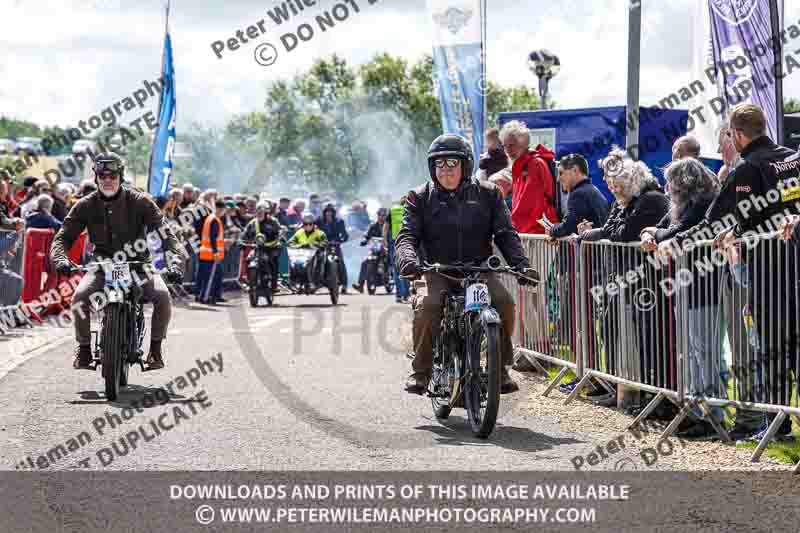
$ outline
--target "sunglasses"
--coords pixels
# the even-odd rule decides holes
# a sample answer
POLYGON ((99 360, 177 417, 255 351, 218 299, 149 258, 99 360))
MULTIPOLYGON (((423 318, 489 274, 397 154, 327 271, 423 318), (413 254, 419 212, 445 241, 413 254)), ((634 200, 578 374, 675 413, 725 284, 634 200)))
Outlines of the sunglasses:
POLYGON ((460 159, 436 159, 435 164, 436 168, 443 168, 446 166, 449 168, 454 168, 460 163, 460 159))
POLYGON ((119 179, 120 176, 116 174, 108 173, 106 174, 98 174, 97 177, 100 180, 115 181, 113 180, 119 179))

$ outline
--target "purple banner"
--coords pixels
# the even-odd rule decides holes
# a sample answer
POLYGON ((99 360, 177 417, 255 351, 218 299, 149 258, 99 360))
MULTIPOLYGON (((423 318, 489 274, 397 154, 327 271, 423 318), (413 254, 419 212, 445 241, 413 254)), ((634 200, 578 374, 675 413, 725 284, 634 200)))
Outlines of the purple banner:
POLYGON ((725 98, 729 108, 741 103, 753 103, 764 109, 768 120, 769 135, 775 142, 782 143, 782 93, 780 84, 775 82, 781 69, 782 43, 778 34, 780 30, 777 13, 778 0, 708 0, 710 15, 714 62, 716 66, 716 82, 720 97, 725 98), (773 30, 773 20, 776 26, 773 30))

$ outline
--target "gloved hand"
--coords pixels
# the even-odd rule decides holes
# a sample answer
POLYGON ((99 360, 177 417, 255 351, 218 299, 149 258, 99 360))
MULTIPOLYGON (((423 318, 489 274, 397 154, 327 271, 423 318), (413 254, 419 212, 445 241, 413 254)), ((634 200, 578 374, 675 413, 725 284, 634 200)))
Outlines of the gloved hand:
POLYGON ((169 283, 174 284, 182 282, 184 276, 182 271, 179 267, 171 266, 167 271, 164 276, 166 281, 169 283))
POLYGON ((540 280, 539 272, 533 268, 524 268, 516 270, 525 277, 518 277, 518 282, 520 286, 530 286, 537 287, 540 280))
POLYGON ((361 246, 366 246, 367 244, 367 240, 362 240, 360 243, 361 246))
POLYGON ((405 278, 417 278, 421 277, 421 272, 416 262, 410 262, 404 265, 400 273, 401 276, 405 278))
POLYGON ((56 263, 55 267, 57 274, 68 275, 73 272, 73 265, 68 261, 61 261, 56 263))

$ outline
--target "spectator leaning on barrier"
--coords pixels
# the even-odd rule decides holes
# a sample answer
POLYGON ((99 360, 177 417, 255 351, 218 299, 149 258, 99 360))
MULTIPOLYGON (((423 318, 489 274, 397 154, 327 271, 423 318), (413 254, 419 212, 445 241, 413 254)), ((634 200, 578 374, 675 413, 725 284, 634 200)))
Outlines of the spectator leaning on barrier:
POLYGON ((15 199, 17 204, 21 204, 30 199, 34 194, 31 190, 35 184, 38 180, 38 178, 32 176, 28 176, 24 178, 23 177, 22 186, 17 193, 15 199))
POLYGON ((51 212, 54 202, 53 198, 45 194, 36 197, 36 209, 26 217, 25 222, 27 228, 42 229, 53 229, 57 231, 61 228, 62 224, 59 220, 54 217, 51 212))
MULTIPOLYGON (((616 242, 636 242, 644 228, 658 224, 668 211, 670 203, 646 164, 628 159, 626 151, 614 146, 608 157, 598 163, 605 173, 605 180, 615 199, 603 228, 587 229, 584 224, 580 240, 593 241, 607 239, 616 242)), ((642 379, 657 386, 674 386, 675 375, 666 375, 666 364, 669 352, 667 336, 653 329, 651 323, 667 324, 668 309, 663 295, 657 286, 650 287, 641 282, 635 289, 650 289, 655 295, 655 304, 650 310, 634 313, 639 343, 643 347, 655 347, 656 353, 640 353, 642 379), (655 384, 646 371, 645 354, 652 370, 658 364, 662 381, 655 384)), ((608 310, 605 314, 601 329, 609 372, 613 375, 617 370, 617 343, 619 335, 619 301, 616 294, 606 294, 608 310)), ((604 285, 618 276, 626 277, 628 265, 636 261, 631 248, 615 248, 605 254, 607 264, 598 266, 604 271, 590 273, 591 282, 604 285)), ((609 403, 616 399, 606 396, 601 401, 609 403)), ((627 301, 633 301, 633 290, 627 289, 631 294, 627 301)))
POLYGON ((555 197, 557 193, 549 167, 545 159, 554 160, 556 155, 542 146, 535 150, 529 149, 530 137, 528 128, 521 121, 511 121, 504 126, 500 134, 505 152, 512 161, 512 174, 513 178, 511 219, 514 227, 519 233, 532 234, 543 234, 545 230, 538 221, 544 216, 554 224, 558 219, 555 207, 555 197))
MULTIPOLYGON (((723 349, 723 322, 724 314, 720 308, 719 289, 722 274, 717 268, 713 272, 696 277, 689 287, 677 292, 678 309, 684 309, 681 300, 686 299, 688 348, 687 363, 690 393, 699 397, 706 396, 727 397, 727 370, 723 349)), ((670 211, 657 226, 645 228, 641 233, 642 249, 653 253, 657 248, 657 244, 668 240, 676 234, 700 223, 719 191, 718 177, 697 159, 685 157, 672 163, 664 170, 671 203, 670 211)), ((698 406, 692 410, 693 419, 687 419, 678 429, 679 438, 697 438, 716 434, 713 426, 706 420, 702 411, 698 406)), ((725 420, 722 408, 714 407, 711 412, 715 420, 721 424, 725 420)), ((709 250, 701 248, 690 257, 690 264, 706 256, 709 250)), ((663 334, 674 335, 674 330, 663 334)))
POLYGON ((12 179, 9 177, 0 178, 0 208, 6 216, 9 216, 16 211, 18 205, 12 194, 12 179))
MULTIPOLYGON (((780 230, 788 219, 800 214, 800 158, 794 150, 775 144, 767 135, 767 120, 763 110, 754 104, 741 104, 731 111, 730 122, 734 145, 744 161, 734 170, 730 178, 734 182, 737 206, 735 227, 727 230, 716 237, 715 244, 730 247, 737 238, 751 238, 755 234, 780 230)), ((755 329, 759 338, 761 367, 765 386, 760 395, 763 402, 785 405, 791 400, 793 387, 790 372, 796 377, 800 369, 795 355, 798 345, 797 287, 796 270, 800 264, 800 248, 773 240, 767 240, 750 249, 745 260, 748 265, 748 285, 755 329)), ((791 419, 787 416, 778 432, 779 436, 791 433, 791 419)), ((768 414, 767 418, 770 422, 776 415, 768 414)))
POLYGON ((548 236, 555 239, 566 237, 577 233, 578 223, 590 222, 594 227, 602 227, 608 218, 609 206, 604 195, 593 184, 588 177, 588 164, 585 158, 579 154, 570 154, 561 159, 558 166, 559 182, 569 194, 567 204, 567 216, 563 222, 550 227, 546 231, 548 236))

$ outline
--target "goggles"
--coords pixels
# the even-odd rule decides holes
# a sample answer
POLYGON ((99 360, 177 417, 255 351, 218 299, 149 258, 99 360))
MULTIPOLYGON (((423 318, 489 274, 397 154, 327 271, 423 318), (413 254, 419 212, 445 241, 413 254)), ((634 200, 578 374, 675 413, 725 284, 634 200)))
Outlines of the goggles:
POLYGON ((449 168, 454 168, 460 163, 459 159, 453 159, 447 158, 449 159, 436 159, 435 164, 436 168, 443 168, 446 166, 449 168))
POLYGON ((110 160, 108 161, 99 161, 95 163, 95 172, 98 174, 102 174, 113 173, 118 174, 122 172, 123 168, 123 164, 117 161, 110 160))

